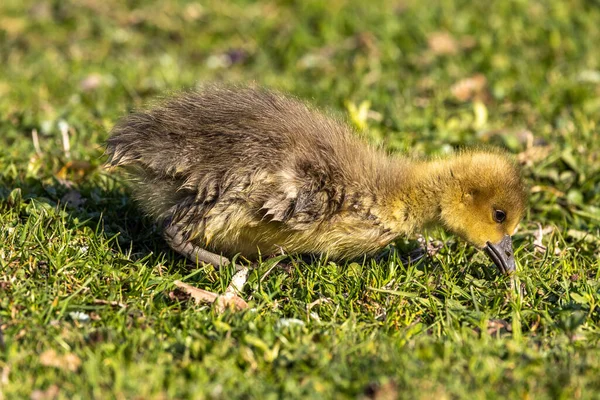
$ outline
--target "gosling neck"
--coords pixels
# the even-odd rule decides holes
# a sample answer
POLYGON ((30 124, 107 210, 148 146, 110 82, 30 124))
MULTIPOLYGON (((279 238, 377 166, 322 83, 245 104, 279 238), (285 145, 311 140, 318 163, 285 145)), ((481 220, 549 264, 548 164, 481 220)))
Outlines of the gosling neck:
POLYGON ((452 159, 446 160, 420 161, 411 163, 408 168, 404 164, 404 173, 397 174, 398 178, 394 185, 394 189, 389 195, 389 203, 384 207, 388 212, 390 227, 401 234, 412 234, 425 226, 441 224, 442 205, 444 197, 453 192, 456 182, 453 169, 455 165, 452 159))

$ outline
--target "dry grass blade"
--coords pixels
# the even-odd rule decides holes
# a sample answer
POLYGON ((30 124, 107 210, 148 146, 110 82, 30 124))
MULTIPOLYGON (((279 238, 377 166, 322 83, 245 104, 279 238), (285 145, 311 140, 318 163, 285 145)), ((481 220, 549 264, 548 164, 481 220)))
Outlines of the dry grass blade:
POLYGON ((508 332, 512 332, 512 327, 510 323, 505 320, 501 319, 490 319, 488 323, 487 330, 489 335, 494 335, 497 333, 508 332))
POLYGON ((126 308, 126 306, 122 303, 115 301, 111 301, 100 299, 94 299, 93 302, 94 304, 101 305, 109 305, 115 307, 122 308, 126 308))
POLYGON ((235 311, 239 311, 248 308, 248 304, 241 298, 233 293, 230 292, 223 295, 217 297, 215 305, 217 312, 221 313, 228 309, 232 309, 235 311))

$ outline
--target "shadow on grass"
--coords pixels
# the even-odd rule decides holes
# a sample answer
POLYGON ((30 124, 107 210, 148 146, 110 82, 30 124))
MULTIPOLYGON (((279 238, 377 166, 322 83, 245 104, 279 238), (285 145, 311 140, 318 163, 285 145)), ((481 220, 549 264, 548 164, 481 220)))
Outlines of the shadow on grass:
POLYGON ((147 257, 151 254, 155 257, 170 250, 154 223, 146 217, 123 189, 109 181, 113 178, 98 177, 79 183, 58 180, 54 177, 43 179, 12 179, 0 178, 0 196, 1 208, 18 209, 20 221, 38 217, 31 207, 36 204, 66 213, 67 217, 62 219, 68 229, 86 226, 97 234, 109 239, 116 236, 115 240, 109 240, 111 248, 121 253, 129 253, 133 260, 147 257))
MULTIPOLYGON (((116 253, 125 254, 133 261, 147 258, 150 264, 158 264, 163 261, 165 254, 170 261, 183 261, 184 257, 173 251, 162 238, 161 231, 151 219, 145 216, 138 206, 129 196, 125 188, 115 177, 98 169, 78 182, 74 182, 58 179, 54 176, 41 179, 30 178, 22 179, 8 179, 0 176, 0 208, 19 208, 19 218, 23 221, 38 216, 29 210, 30 205, 38 203, 67 214, 63 221, 67 228, 72 229, 86 225, 97 235, 109 239, 108 244, 116 253)), ((403 244, 383 249, 373 257, 362 257, 358 259, 339 263, 342 265, 356 262, 366 267, 374 262, 388 266, 392 262, 404 269, 413 267, 426 273, 440 275, 444 274, 442 263, 434 256, 428 255, 425 248, 421 248, 417 240, 403 240, 403 244)), ((456 271, 450 271, 458 280, 467 283, 471 279, 495 279, 497 272, 488 265, 468 262, 456 266, 456 271)), ((305 267, 329 261, 323 256, 306 254, 291 256, 279 266, 285 270, 292 263, 300 261, 305 267)), ((198 267, 190 263, 178 262, 178 268, 184 268, 183 273, 190 272, 198 267)))

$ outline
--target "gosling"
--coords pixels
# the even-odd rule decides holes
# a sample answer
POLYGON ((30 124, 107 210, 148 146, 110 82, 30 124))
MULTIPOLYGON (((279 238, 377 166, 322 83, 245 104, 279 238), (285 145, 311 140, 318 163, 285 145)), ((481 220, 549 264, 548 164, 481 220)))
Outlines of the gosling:
POLYGON ((133 179, 133 194, 144 210, 164 228, 164 237, 172 249, 193 261, 221 266, 229 263, 229 257, 239 254, 251 261, 258 256, 284 253, 325 254, 334 259, 349 259, 372 254, 400 236, 411 236, 426 225, 438 224, 486 252, 503 273, 510 274, 515 268, 511 237, 525 211, 526 193, 519 167, 510 156, 498 150, 469 150, 444 159, 418 160, 391 155, 364 142, 346 125, 293 98, 260 88, 210 86, 200 91, 188 92, 162 102, 153 108, 131 114, 116 124, 108 141, 109 166, 126 166, 133 179))

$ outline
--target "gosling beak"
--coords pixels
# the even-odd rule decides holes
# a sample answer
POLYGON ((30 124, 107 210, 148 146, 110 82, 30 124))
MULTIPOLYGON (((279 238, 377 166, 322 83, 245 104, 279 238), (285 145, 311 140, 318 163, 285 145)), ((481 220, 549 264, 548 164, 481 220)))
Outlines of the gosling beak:
POLYGON ((493 244, 488 242, 484 249, 489 256, 502 273, 509 275, 515 271, 515 261, 512 246, 512 241, 511 236, 505 235, 503 239, 499 243, 493 244))

